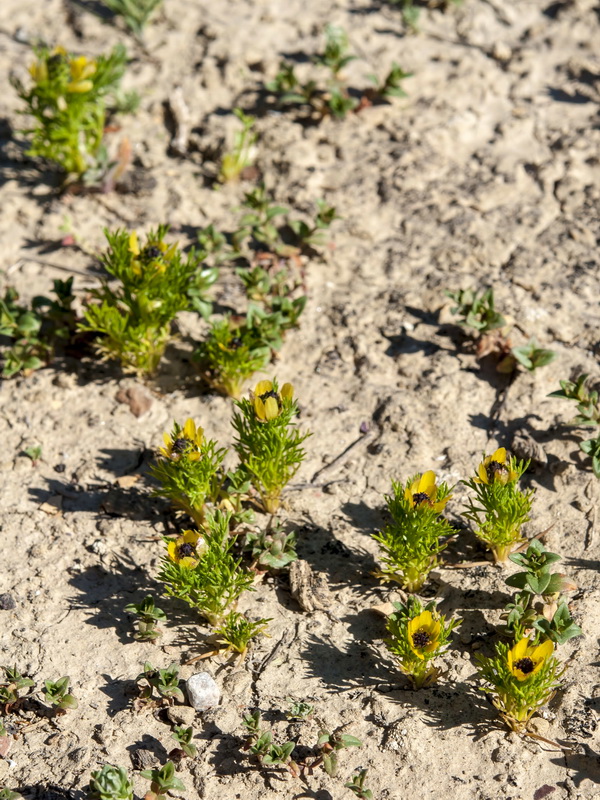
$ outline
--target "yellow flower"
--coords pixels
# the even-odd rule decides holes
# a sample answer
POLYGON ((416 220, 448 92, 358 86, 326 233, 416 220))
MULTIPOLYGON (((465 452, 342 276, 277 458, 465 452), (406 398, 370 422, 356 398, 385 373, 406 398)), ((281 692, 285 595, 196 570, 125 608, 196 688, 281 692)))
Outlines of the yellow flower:
POLYGON ((508 664, 511 674, 516 677, 519 681, 524 681, 536 673, 543 667, 544 663, 552 654, 554 649, 554 645, 552 641, 548 640, 537 646, 532 646, 528 638, 524 637, 509 651, 507 656, 508 664))
POLYGON ((93 88, 93 81, 88 79, 96 72, 97 66, 95 61, 89 60, 84 56, 79 56, 70 59, 70 66, 71 80, 67 85, 67 91, 74 93, 83 93, 89 91, 93 88))
POLYGON ((430 470, 421 475, 417 476, 405 490, 405 498, 408 502, 411 508, 418 508, 424 505, 432 508, 437 512, 441 512, 450 498, 450 495, 436 502, 438 488, 436 485, 436 477, 434 472, 430 470))
POLYGON ((478 478, 473 479, 478 483, 482 483, 488 485, 492 483, 501 483, 503 486, 518 479, 518 473, 510 468, 510 460, 507 464, 507 452, 505 448, 501 447, 496 450, 491 456, 486 456, 480 464, 478 468, 478 478))
POLYGON ((206 545, 204 540, 199 533, 191 530, 187 530, 183 532, 184 533, 168 543, 167 548, 168 555, 171 560, 178 565, 188 569, 193 569, 198 563, 200 558, 204 553, 206 549, 206 545))
POLYGON ((267 380, 263 380, 258 383, 251 394, 251 398, 253 403, 255 412, 260 421, 267 422, 276 418, 280 413, 284 404, 290 402, 293 397, 293 386, 289 383, 285 383, 281 388, 278 394, 274 389, 273 383, 267 380))
POLYGON ((428 653, 435 652, 438 646, 438 642, 441 630, 441 625, 440 621, 434 618, 429 610, 425 610, 416 617, 409 621, 407 629, 409 644, 412 650, 419 659, 425 659, 424 653, 428 653))
POLYGON ((166 458, 176 460, 184 454, 189 461, 198 461, 201 457, 201 451, 204 435, 202 427, 196 427, 194 420, 189 417, 184 426, 174 438, 168 433, 163 434, 164 447, 159 448, 159 453, 166 458))

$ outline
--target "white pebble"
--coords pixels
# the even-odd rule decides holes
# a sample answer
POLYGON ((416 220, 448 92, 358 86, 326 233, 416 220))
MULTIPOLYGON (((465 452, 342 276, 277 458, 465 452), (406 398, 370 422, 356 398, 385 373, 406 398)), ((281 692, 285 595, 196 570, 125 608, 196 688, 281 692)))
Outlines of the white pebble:
POLYGON ((219 688, 210 674, 206 672, 202 672, 192 675, 186 682, 186 687, 190 704, 198 711, 205 711, 218 705, 220 700, 221 693, 219 688))

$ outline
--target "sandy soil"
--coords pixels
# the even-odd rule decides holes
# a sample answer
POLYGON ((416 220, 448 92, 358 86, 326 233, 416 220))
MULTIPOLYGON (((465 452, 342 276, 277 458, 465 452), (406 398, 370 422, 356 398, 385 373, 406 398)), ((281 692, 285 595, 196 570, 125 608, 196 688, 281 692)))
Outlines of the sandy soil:
MULTIPOLYGON (((3 172, 0 266, 25 297, 48 290, 63 268, 75 270, 79 294, 97 281, 97 265, 79 249, 59 247, 66 223, 88 250, 101 247, 103 226, 147 228, 166 221, 185 245, 207 223, 231 231, 247 183, 212 190, 208 154, 234 128, 231 107, 254 108, 262 81, 273 78, 282 54, 315 53, 327 22, 343 26, 359 59, 345 69, 350 83, 360 89, 372 71, 384 75, 394 60, 415 75, 405 83, 409 97, 338 120, 305 127, 286 112, 261 115, 258 168, 277 200, 304 214, 322 196, 339 208, 326 256, 307 265, 309 303, 299 331, 289 336, 273 372, 296 386, 304 424, 315 432, 284 515, 297 529, 299 556, 327 582, 328 610, 303 611, 291 596, 286 575, 263 581, 240 605, 254 616, 273 617, 269 637, 258 642, 243 666, 204 661, 223 691, 222 705, 194 720, 198 756, 179 772, 189 798, 349 798, 345 783, 356 768, 369 768, 368 784, 377 800, 440 796, 492 800, 599 797, 597 631, 600 607, 598 483, 578 448, 579 434, 563 426, 571 409, 547 396, 561 378, 598 371, 598 265, 600 6, 591 0, 569 2, 466 0, 461 8, 424 12, 419 35, 405 35, 398 8, 376 0, 253 0, 168 0, 147 31, 145 51, 113 27, 58 0, 3 0, 0 16, 0 67, 24 75, 36 39, 97 55, 123 39, 134 57, 124 84, 142 94, 140 111, 121 122, 134 147, 140 184, 136 193, 57 197, 50 173, 35 171, 17 135, 19 101, 7 87, 0 101, 3 172), (586 633, 562 648, 570 663, 563 690, 535 725, 537 733, 573 748, 564 752, 506 732, 477 687, 473 657, 478 648, 488 653, 490 635, 508 596, 502 569, 492 566, 434 572, 426 592, 465 620, 444 661, 448 675, 433 690, 412 693, 383 646, 384 621, 369 609, 394 595, 371 576, 379 550, 369 535, 379 528, 389 482, 431 468, 451 483, 469 475, 482 452, 510 442, 523 428, 546 450, 548 466, 526 476, 536 493, 530 536, 554 524, 545 541, 577 584, 571 611, 586 633), (343 724, 365 744, 344 754, 337 779, 318 772, 305 785, 284 774, 263 775, 240 752, 243 713, 259 707, 283 740, 288 733, 308 747, 315 739, 317 720, 290 730, 282 715, 288 695, 315 703, 318 719, 331 729, 343 724), (559 353, 554 365, 509 381, 478 365, 451 320, 443 289, 495 286, 497 306, 518 321, 515 344, 533 336, 559 353), (195 145, 186 158, 170 156, 165 104, 178 85, 191 109, 195 145), (362 422, 371 433, 313 484, 310 478, 359 437, 362 422)), ((53 723, 43 718, 24 728, 0 766, 0 784, 39 798, 80 798, 91 771, 108 762, 131 767, 131 752, 143 746, 163 761, 172 743, 163 716, 132 711, 133 680, 147 658, 158 666, 185 662, 202 650, 206 630, 183 605, 161 598, 169 620, 159 647, 134 641, 125 605, 162 590, 155 578, 161 552, 159 538, 172 518, 166 504, 150 497, 144 474, 164 430, 191 415, 224 443, 231 442, 231 401, 205 392, 189 365, 188 320, 182 320, 182 339, 168 351, 148 412, 138 419, 115 396, 133 381, 112 365, 74 362, 2 384, 0 395, 3 483, 0 591, 12 594, 17 608, 0 611, 1 662, 17 665, 39 684, 68 673, 81 706, 53 723), (35 443, 44 449, 37 466, 19 453, 35 443)), ((448 550, 449 561, 483 557, 467 531, 448 550)), ((237 299, 226 279, 216 294, 224 306, 237 299)), ((465 492, 458 486, 448 512, 456 518, 465 492)), ((199 668, 183 665, 183 678, 199 668)))

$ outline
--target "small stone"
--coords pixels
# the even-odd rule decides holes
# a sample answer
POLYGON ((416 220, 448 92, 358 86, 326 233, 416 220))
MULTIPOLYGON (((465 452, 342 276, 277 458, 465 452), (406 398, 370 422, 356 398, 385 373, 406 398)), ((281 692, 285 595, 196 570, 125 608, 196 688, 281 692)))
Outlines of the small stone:
POLYGON ((206 672, 200 672, 191 676, 186 682, 186 687, 190 704, 198 711, 205 711, 218 705, 220 700, 221 693, 219 688, 210 674, 206 672))
POLYGON ((139 417, 146 413, 150 408, 153 402, 152 396, 142 386, 134 385, 119 390, 116 395, 116 400, 120 403, 129 405, 130 411, 134 416, 139 417))
POLYGON ((10 593, 2 593, 0 596, 0 610, 12 610, 16 608, 16 603, 13 597, 10 593))
POLYGON ((149 750, 140 747, 139 749, 133 750, 130 754, 132 765, 135 770, 142 770, 151 768, 158 763, 158 759, 155 753, 149 750))
POLYGON ((177 725, 182 725, 188 727, 194 723, 196 713, 195 709, 189 706, 170 706, 167 710, 167 716, 171 722, 177 725))
POLYGON ((502 62, 506 62, 510 60, 512 56, 512 52, 510 47, 506 43, 502 42, 496 42, 492 50, 492 57, 496 60, 502 62))

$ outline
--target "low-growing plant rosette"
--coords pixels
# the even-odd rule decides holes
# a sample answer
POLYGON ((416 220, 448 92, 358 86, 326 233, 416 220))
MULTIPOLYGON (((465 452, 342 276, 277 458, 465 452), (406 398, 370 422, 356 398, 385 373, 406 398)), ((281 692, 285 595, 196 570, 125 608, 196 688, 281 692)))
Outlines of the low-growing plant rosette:
POLYGON ((439 555, 446 545, 443 539, 454 533, 449 522, 440 515, 451 496, 449 486, 443 482, 438 485, 434 471, 428 471, 410 478, 405 484, 392 481, 392 494, 385 497, 391 521, 380 531, 372 535, 378 541, 383 551, 382 561, 383 567, 377 574, 383 581, 396 581, 405 589, 411 592, 419 591, 425 583, 430 572, 441 563, 439 555))
POLYGON ((418 689, 430 686, 441 676, 441 670, 432 663, 448 646, 452 632, 461 622, 457 619, 446 621, 446 617, 437 612, 435 602, 431 602, 424 607, 416 597, 410 597, 406 605, 394 602, 395 612, 390 615, 387 622, 387 629, 389 636, 385 641, 388 650, 397 658, 401 671, 409 677, 414 689, 418 689))
POLYGON ((509 456, 505 447, 495 449, 493 454, 484 456, 478 467, 476 475, 463 483, 473 491, 475 496, 468 499, 467 507, 461 514, 475 524, 475 534, 491 551, 495 562, 505 562, 511 553, 526 541, 521 532, 523 525, 528 522, 534 494, 533 490, 521 491, 517 484, 530 462, 519 461, 513 456, 509 456))
POLYGON ((478 672, 485 685, 481 690, 491 695, 493 703, 508 726, 514 731, 521 732, 525 730, 529 721, 536 711, 548 702, 561 684, 560 678, 565 668, 554 655, 554 643, 548 639, 540 644, 533 644, 528 637, 524 637, 512 646, 501 642, 497 643, 495 655, 491 657, 478 656, 478 672))
POLYGON ((238 410, 234 414, 232 423, 237 435, 234 445, 240 459, 242 469, 248 476, 259 497, 263 509, 268 513, 276 513, 280 505, 282 491, 296 473, 306 454, 301 445, 312 434, 299 431, 292 419, 298 415, 298 406, 293 394, 293 386, 287 382, 279 389, 277 381, 263 380, 258 383, 248 399, 243 399, 235 403, 238 410))

